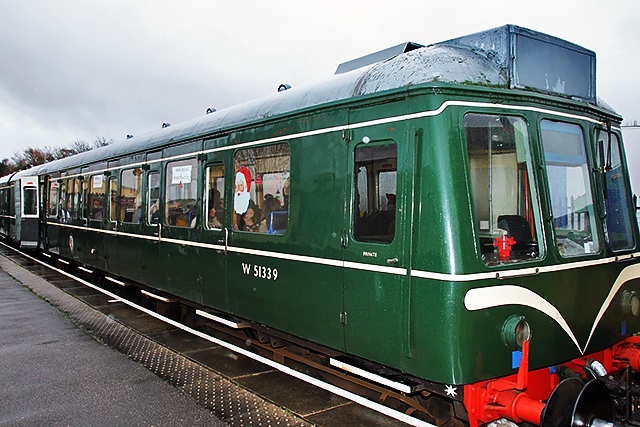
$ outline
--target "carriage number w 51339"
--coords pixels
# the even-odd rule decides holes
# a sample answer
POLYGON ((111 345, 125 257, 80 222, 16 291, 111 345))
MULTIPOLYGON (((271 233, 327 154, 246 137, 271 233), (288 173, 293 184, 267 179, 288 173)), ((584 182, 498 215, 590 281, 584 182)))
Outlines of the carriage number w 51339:
POLYGON ((278 275, 278 271, 277 269, 264 266, 247 264, 242 262, 242 267, 244 275, 253 275, 253 277, 269 280, 277 280, 278 275))

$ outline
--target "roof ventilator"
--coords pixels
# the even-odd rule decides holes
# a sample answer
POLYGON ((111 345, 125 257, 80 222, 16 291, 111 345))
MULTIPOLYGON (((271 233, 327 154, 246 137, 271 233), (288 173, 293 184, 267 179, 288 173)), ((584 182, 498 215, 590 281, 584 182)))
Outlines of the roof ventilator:
POLYGON ((338 67, 335 72, 336 75, 341 74, 376 63, 381 62, 410 51, 424 47, 423 45, 411 42, 406 42, 393 47, 392 47, 358 58, 342 63, 338 67))

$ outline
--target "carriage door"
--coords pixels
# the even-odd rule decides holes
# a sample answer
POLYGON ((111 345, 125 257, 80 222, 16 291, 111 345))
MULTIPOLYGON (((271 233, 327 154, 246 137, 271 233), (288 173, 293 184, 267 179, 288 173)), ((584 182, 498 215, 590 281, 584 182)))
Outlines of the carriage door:
POLYGON ((21 247, 37 247, 39 234, 39 216, 38 177, 23 177, 20 181, 20 243, 21 247))
POLYGON ((351 196, 346 210, 346 233, 343 239, 345 265, 344 272, 342 321, 344 325, 346 351, 384 363, 391 363, 403 352, 404 322, 408 309, 403 301, 407 301, 407 265, 410 259, 405 242, 408 224, 406 220, 411 204, 411 160, 405 152, 407 148, 401 131, 404 127, 400 124, 371 127, 354 130, 349 143, 349 174, 346 194, 351 196))
MULTIPOLYGON (((204 305, 223 310, 228 310, 228 296, 226 282, 227 248, 230 224, 230 216, 225 202, 230 194, 225 194, 225 172, 233 171, 228 166, 229 153, 225 151, 214 152, 203 155, 203 200, 202 207, 203 227, 201 240, 206 247, 201 250, 202 258, 200 276, 204 305)), ((205 141, 205 146, 214 142, 212 141, 205 141)), ((226 190, 231 191, 231 186, 226 190)))

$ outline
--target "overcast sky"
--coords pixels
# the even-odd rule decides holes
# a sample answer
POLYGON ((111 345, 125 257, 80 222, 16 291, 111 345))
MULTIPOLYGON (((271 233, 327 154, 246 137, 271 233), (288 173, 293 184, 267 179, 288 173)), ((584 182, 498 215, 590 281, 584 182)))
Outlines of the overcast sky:
POLYGON ((428 44, 510 23, 554 35, 597 52, 597 93, 629 121, 640 120, 640 0, 580 0, 404 1, 263 1, 66 0, 62 1, 0 0, 0 160, 30 146, 63 146, 79 139, 90 142, 98 136, 121 141, 127 134, 139 135, 160 128, 163 122, 177 123, 204 114, 208 106, 219 109, 275 92, 281 82, 297 86, 319 81, 331 76, 339 63, 407 41, 428 44))

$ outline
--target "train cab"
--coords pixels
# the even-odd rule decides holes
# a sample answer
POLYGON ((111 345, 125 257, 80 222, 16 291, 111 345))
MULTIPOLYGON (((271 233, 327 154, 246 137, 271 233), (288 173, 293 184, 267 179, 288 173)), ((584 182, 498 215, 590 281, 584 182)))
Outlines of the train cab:
POLYGON ((20 247, 33 248, 38 247, 39 237, 39 197, 38 176, 25 176, 16 181, 19 187, 19 210, 16 211, 16 222, 20 226, 16 227, 17 233, 17 239, 20 243, 20 247))
POLYGON ((40 232, 39 181, 36 175, 27 175, 27 172, 18 172, 0 181, 0 233, 10 239, 21 247, 26 248, 38 248, 40 232))

